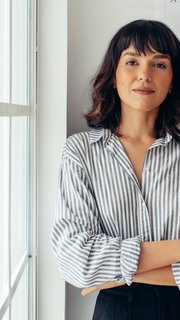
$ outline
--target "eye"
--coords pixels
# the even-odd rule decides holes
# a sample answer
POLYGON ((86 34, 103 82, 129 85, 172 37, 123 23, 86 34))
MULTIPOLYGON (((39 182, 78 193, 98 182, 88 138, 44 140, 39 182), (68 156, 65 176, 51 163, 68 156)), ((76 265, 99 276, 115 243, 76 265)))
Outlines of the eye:
POLYGON ((133 60, 129 60, 131 61, 127 61, 126 64, 126 65, 131 66, 138 65, 137 61, 133 60))
POLYGON ((157 63, 153 65, 157 68, 163 69, 166 69, 166 65, 162 63, 157 63))

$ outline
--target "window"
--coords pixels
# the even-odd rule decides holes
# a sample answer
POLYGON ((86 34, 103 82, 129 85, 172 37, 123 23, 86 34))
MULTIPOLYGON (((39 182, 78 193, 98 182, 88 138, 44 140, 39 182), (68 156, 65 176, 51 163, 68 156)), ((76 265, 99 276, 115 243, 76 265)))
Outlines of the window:
POLYGON ((1 46, 0 55, 0 222, 0 319, 7 320, 34 320, 36 312, 35 304, 36 255, 36 221, 35 208, 36 180, 35 176, 36 168, 35 154, 36 108, 36 32, 36 0, 0 0, 0 42, 1 46))

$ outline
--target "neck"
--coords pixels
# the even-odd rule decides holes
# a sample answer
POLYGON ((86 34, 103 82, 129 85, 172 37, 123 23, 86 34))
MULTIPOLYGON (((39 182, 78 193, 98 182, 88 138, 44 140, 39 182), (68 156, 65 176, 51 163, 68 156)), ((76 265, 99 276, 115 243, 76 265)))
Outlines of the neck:
POLYGON ((155 138, 154 133, 154 126, 157 116, 158 111, 157 109, 153 110, 150 112, 144 112, 137 110, 124 108, 124 109, 121 110, 121 117, 120 126, 119 126, 117 131, 119 136, 123 137, 123 138, 141 141, 146 141, 147 139, 151 139, 155 138))

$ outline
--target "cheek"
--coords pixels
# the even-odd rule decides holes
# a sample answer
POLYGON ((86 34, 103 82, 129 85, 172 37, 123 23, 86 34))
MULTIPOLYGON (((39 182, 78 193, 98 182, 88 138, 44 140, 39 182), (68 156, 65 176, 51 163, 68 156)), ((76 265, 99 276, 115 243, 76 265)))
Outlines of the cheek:
POLYGON ((116 88, 119 96, 120 98, 125 94, 126 90, 126 83, 125 85, 124 81, 118 81, 116 88))
POLYGON ((117 92, 119 97, 121 101, 129 101, 130 98, 131 100, 131 96, 128 90, 126 85, 122 82, 121 81, 121 85, 118 87, 117 88, 117 92))
POLYGON ((160 92, 161 96, 162 96, 166 97, 168 95, 170 88, 170 83, 169 85, 165 85, 165 83, 162 83, 162 86, 160 92))
POLYGON ((121 91, 127 90, 128 86, 128 81, 126 77, 122 75, 121 76, 120 75, 116 81, 116 85, 118 92, 124 93, 121 91))
POLYGON ((164 96, 165 98, 168 94, 171 87, 172 79, 172 77, 165 77, 160 79, 158 87, 159 87, 159 95, 163 97, 164 96))
POLYGON ((116 73, 116 83, 117 87, 126 86, 128 82, 128 78, 129 78, 127 71, 126 72, 123 68, 119 68, 117 72, 116 73))
POLYGON ((130 92, 130 86, 128 82, 128 80, 127 82, 124 78, 122 81, 120 81, 117 87, 117 89, 119 96, 125 97, 129 96, 130 92))

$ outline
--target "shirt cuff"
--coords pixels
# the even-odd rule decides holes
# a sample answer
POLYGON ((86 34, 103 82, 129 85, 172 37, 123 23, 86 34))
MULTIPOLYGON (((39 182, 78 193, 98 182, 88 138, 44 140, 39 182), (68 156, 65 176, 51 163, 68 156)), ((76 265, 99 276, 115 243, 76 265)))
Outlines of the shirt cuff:
POLYGON ((120 265, 122 277, 121 282, 123 279, 125 283, 130 286, 132 282, 138 266, 138 262, 141 249, 140 248, 140 236, 137 236, 137 237, 126 239, 121 242, 121 246, 120 265))
POLYGON ((179 262, 177 263, 172 264, 172 269, 174 278, 177 285, 180 291, 180 262, 179 262))

